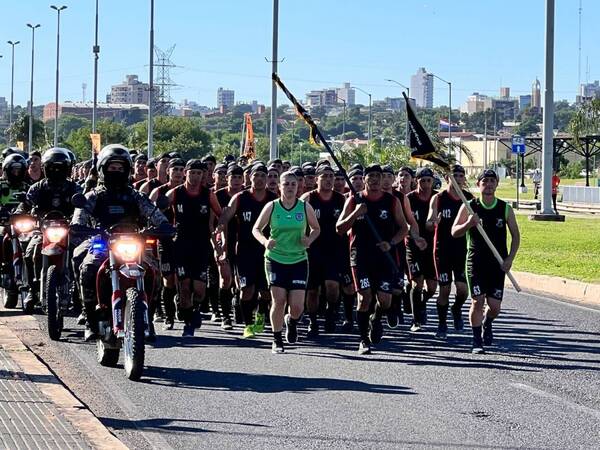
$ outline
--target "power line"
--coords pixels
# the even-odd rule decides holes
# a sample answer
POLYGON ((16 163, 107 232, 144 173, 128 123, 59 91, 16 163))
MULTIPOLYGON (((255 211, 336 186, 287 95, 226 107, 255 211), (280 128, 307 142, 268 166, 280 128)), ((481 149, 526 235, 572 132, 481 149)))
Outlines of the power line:
POLYGON ((155 107, 154 112, 158 115, 168 115, 171 111, 174 102, 171 97, 171 88, 176 86, 170 75, 170 70, 175 67, 171 59, 175 46, 175 44, 165 51, 163 51, 156 46, 154 47, 155 57, 156 59, 154 65, 156 72, 156 76, 154 84, 157 91, 155 107))

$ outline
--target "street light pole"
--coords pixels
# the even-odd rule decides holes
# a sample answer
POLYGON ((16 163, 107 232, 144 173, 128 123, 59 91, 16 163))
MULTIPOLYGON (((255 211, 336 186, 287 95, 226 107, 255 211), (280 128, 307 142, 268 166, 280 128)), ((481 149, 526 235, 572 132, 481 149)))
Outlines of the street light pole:
POLYGON ((148 114, 148 123, 147 152, 148 158, 151 158, 153 154, 153 119, 154 89, 153 74, 154 64, 153 60, 154 42, 154 0, 150 0, 150 37, 149 60, 150 65, 149 72, 149 94, 148 107, 149 105, 148 114))
POLYGON ((29 115, 28 142, 28 146, 27 151, 28 153, 32 151, 33 139, 33 92, 34 82, 33 78, 34 72, 34 60, 35 38, 35 29, 40 27, 40 24, 33 25, 28 23, 27 27, 31 28, 32 32, 32 41, 31 64, 30 94, 29 115))
POLYGON ((429 74, 447 84, 449 88, 449 105, 448 120, 449 124, 448 129, 448 149, 449 155, 452 151, 452 132, 451 128, 452 124, 451 125, 452 93, 452 83, 442 78, 435 74, 431 73, 429 74))
MULTIPOLYGON (((409 144, 409 134, 408 113, 408 105, 406 105, 406 130, 405 145, 408 146, 409 144)), ((396 84, 405 89, 407 93, 407 97, 410 101, 410 90, 408 86, 406 86, 399 82, 395 80, 391 79, 386 79, 385 81, 391 82, 396 84)))
MULTIPOLYGON (((269 154, 271 160, 278 157, 277 123, 277 84, 272 80, 272 91, 271 114, 270 146, 269 154)), ((273 35, 272 40, 272 73, 277 73, 278 67, 278 26, 279 4, 279 0, 273 0, 273 27, 272 31, 273 35)))
POLYGON ((554 105, 553 101, 554 95, 553 91, 554 79, 554 30, 555 0, 546 0, 545 23, 545 68, 543 116, 542 159, 542 213, 547 215, 556 213, 552 208, 551 196, 552 188, 554 145, 553 147, 554 105))
POLYGON ((372 132, 371 128, 372 112, 372 94, 364 90, 363 89, 353 85, 352 87, 359 90, 360 91, 369 96, 369 103, 368 124, 368 144, 369 152, 371 149, 371 144, 372 132))
POLYGON ((9 115, 9 126, 12 125, 13 120, 14 98, 14 57, 15 51, 14 47, 20 43, 20 41, 6 41, 11 45, 12 49, 11 75, 11 99, 9 115))
POLYGON ((58 124, 59 102, 59 61, 60 39, 60 14, 67 6, 62 6, 58 7, 54 5, 50 5, 51 9, 54 9, 57 13, 57 30, 56 53, 56 73, 55 96, 55 108, 54 131, 54 147, 58 147, 58 124))
POLYGON ((98 72, 98 63, 100 48, 98 42, 98 0, 96 0, 95 5, 95 42, 93 47, 94 59, 94 77, 93 98, 92 121, 92 133, 96 134, 96 121, 97 99, 98 72))

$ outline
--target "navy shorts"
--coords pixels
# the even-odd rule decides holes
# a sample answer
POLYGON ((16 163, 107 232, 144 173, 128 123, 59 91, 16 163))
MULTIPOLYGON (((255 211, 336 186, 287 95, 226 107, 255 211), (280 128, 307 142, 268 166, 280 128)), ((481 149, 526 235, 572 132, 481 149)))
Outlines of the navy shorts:
POLYGON ((283 264, 265 257, 265 273, 270 287, 273 286, 282 288, 288 291, 295 290, 307 290, 307 283, 309 267, 308 260, 304 260, 293 264, 283 264))

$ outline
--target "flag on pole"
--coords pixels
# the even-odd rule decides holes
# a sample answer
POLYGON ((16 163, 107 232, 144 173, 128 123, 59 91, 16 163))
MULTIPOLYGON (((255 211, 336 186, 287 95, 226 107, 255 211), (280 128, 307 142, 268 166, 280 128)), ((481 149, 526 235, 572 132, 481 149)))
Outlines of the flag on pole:
POLYGON ((411 149, 411 159, 418 159, 430 162, 439 166, 443 169, 449 169, 450 165, 445 159, 445 157, 438 151, 424 128, 418 119, 405 93, 402 93, 406 103, 407 118, 409 127, 409 146, 411 149))
POLYGON ((250 113, 245 113, 245 127, 246 133, 245 137, 244 154, 249 160, 253 160, 256 156, 255 151, 255 146, 253 128, 252 121, 250 113))
POLYGON ((272 76, 273 81, 274 81, 292 103, 295 109, 298 116, 303 119, 310 129, 309 137, 309 141, 311 144, 318 145, 320 144, 320 140, 317 131, 317 127, 314 121, 307 111, 304 108, 285 86, 277 74, 273 73, 272 76))
POLYGON ((90 137, 92 144, 92 148, 93 154, 97 154, 100 152, 101 148, 101 135, 98 133, 92 133, 91 132, 90 137))
POLYGON ((24 141, 18 141, 16 142, 17 148, 19 148, 20 150, 24 150, 25 143, 24 142, 24 141))

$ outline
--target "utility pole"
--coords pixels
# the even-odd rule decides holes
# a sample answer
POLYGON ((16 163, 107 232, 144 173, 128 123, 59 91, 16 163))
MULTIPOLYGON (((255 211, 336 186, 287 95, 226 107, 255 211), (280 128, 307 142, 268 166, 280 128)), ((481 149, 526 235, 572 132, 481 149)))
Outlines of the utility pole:
POLYGON ((94 59, 94 75, 93 98, 92 121, 92 133, 96 133, 96 123, 97 101, 98 75, 98 63, 100 48, 98 42, 98 4, 99 0, 96 0, 95 5, 95 42, 93 47, 94 59))
POLYGON ((149 83, 148 118, 147 154, 149 159, 153 156, 153 121, 154 89, 153 75, 154 63, 153 57, 154 47, 154 0, 150 0, 150 34, 149 57, 150 66, 149 67, 149 83))
MULTIPOLYGON (((272 80, 272 91, 271 114, 270 145, 269 155, 271 160, 278 157, 277 123, 277 84, 272 80)), ((279 0, 273 0, 273 27, 272 34, 273 32, 272 43, 272 73, 277 73, 278 69, 278 26, 279 4, 279 0)))
POLYGON ((57 10, 57 30, 56 53, 56 73, 55 96, 55 107, 54 130, 54 147, 58 147, 58 125, 59 103, 59 63, 60 41, 60 13, 68 6, 62 6, 58 7, 54 5, 51 5, 51 9, 57 10))
POLYGON ((29 153, 32 151, 33 141, 33 105, 34 69, 34 60, 35 38, 35 30, 41 26, 40 24, 33 25, 28 23, 27 27, 31 28, 32 32, 32 41, 31 64, 30 94, 29 115, 28 144, 27 153, 29 153))
POLYGON ((551 215, 555 214, 552 208, 551 193, 552 193, 553 159, 553 115, 554 111, 553 96, 554 44, 554 30, 555 0, 546 0, 545 29, 545 57, 544 90, 543 116, 542 161, 542 214, 547 215, 551 215))
POLYGON ((13 120, 14 98, 14 57, 15 51, 14 47, 20 43, 20 41, 6 41, 11 45, 12 49, 11 75, 11 99, 9 115, 9 126, 12 125, 13 120))

